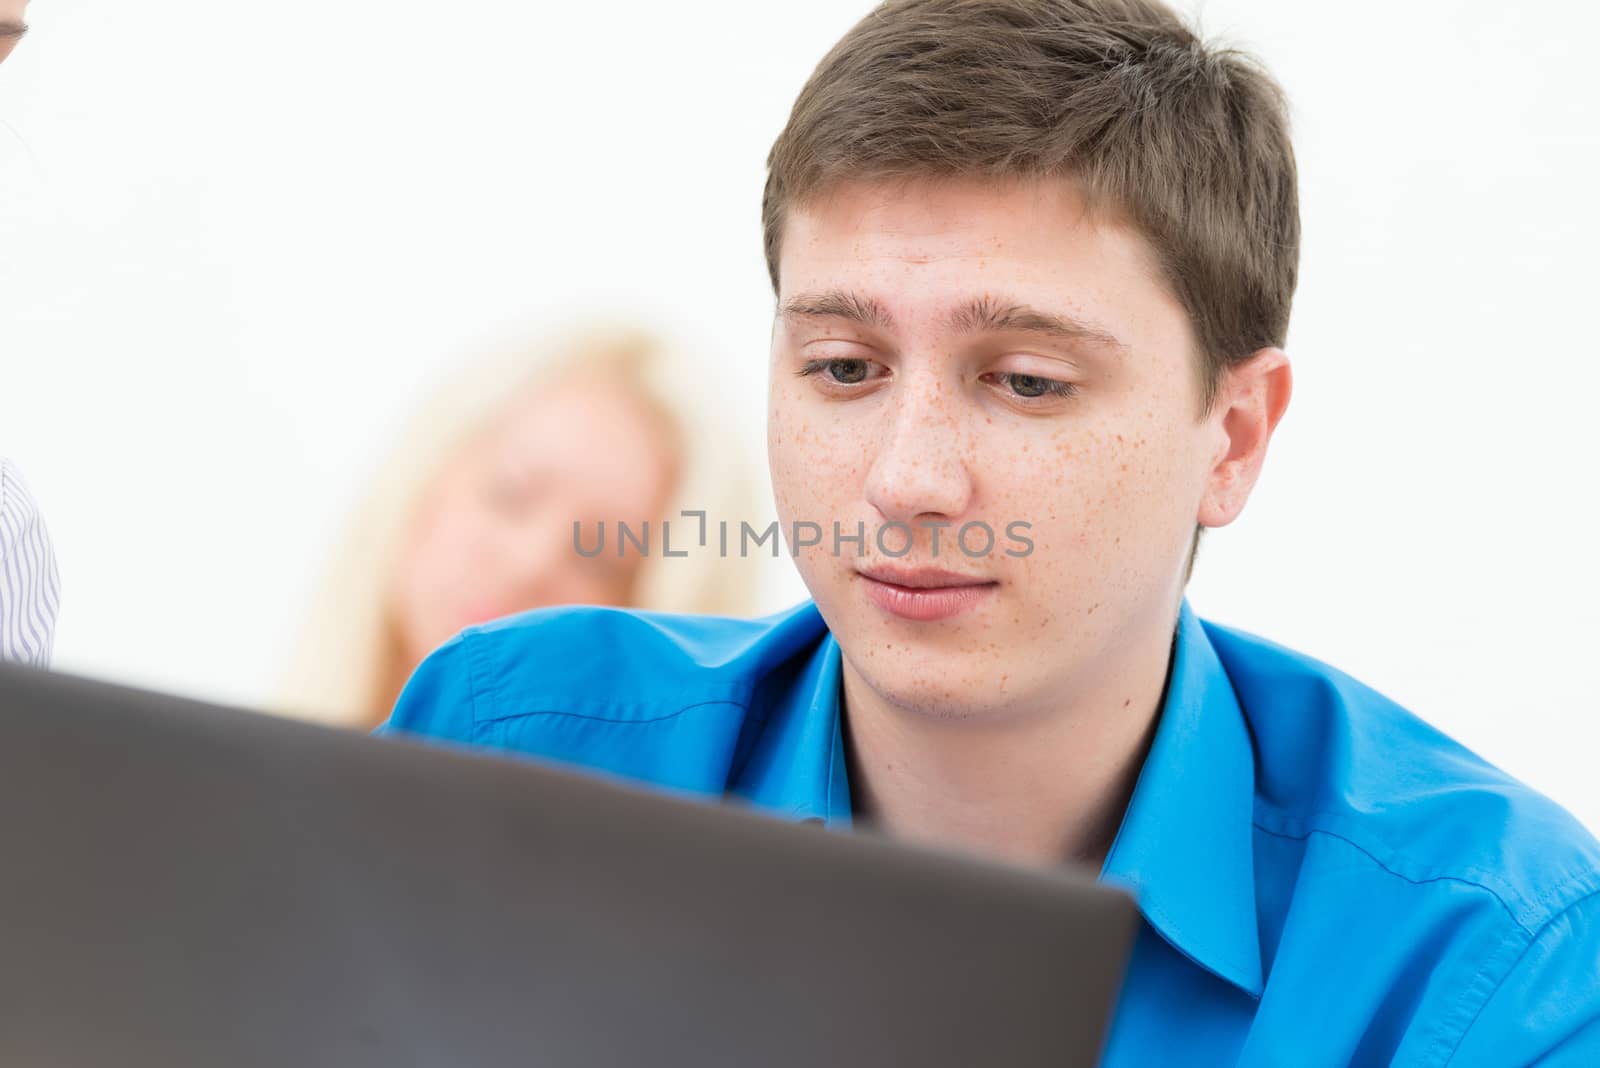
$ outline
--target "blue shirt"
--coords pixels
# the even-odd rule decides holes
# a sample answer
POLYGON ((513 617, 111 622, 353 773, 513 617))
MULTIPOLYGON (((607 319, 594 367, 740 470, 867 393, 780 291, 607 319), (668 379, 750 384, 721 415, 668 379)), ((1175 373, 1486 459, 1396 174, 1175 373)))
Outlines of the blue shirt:
MULTIPOLYGON (((1167 692, 1154 739, 1101 877, 1135 893, 1143 919, 1107 1042, 1105 1065, 1232 1065, 1313 1068, 1324 1065, 1600 1066, 1600 847, 1568 814, 1370 689, 1328 666, 1253 636, 1198 620, 1185 602, 1179 619, 1167 692)), ((545 609, 468 630, 436 651, 415 671, 386 728, 555 760, 693 795, 741 797, 783 818, 849 826, 851 806, 840 711, 840 651, 813 604, 761 619, 739 620, 584 607, 545 609)))

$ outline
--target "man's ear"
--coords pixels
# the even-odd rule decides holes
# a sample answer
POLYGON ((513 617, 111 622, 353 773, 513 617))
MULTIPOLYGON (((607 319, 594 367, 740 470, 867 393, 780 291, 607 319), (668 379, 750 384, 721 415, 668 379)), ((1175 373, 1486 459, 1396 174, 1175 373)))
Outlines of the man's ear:
POLYGON ((1292 390, 1292 373, 1286 352, 1270 346, 1259 350, 1227 371, 1220 382, 1216 400, 1208 420, 1213 422, 1220 438, 1200 506, 1198 521, 1204 527, 1222 527, 1233 521, 1243 509, 1263 465, 1270 437, 1287 408, 1292 390))

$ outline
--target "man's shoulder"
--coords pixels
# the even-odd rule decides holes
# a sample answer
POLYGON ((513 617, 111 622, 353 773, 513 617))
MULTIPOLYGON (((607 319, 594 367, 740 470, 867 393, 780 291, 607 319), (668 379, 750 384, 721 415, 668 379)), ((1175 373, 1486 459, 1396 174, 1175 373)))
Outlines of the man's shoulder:
POLYGON ((1319 835, 1340 839, 1392 875, 1416 884, 1445 879, 1475 885, 1494 895, 1519 925, 1533 930, 1575 902, 1600 890, 1600 842, 1563 808, 1368 685, 1319 660, 1243 631, 1205 622, 1205 629, 1234 687, 1254 741, 1257 756, 1256 823, 1265 832, 1293 839, 1319 835))
POLYGON ((443 676, 452 690, 470 699, 473 720, 482 721, 556 710, 574 712, 602 708, 609 717, 647 717, 697 702, 747 699, 762 678, 779 665, 814 646, 826 629, 813 603, 807 601, 785 611, 754 618, 672 613, 629 608, 578 605, 541 608, 464 630, 429 657, 413 677, 412 686, 427 684, 429 676, 443 676))

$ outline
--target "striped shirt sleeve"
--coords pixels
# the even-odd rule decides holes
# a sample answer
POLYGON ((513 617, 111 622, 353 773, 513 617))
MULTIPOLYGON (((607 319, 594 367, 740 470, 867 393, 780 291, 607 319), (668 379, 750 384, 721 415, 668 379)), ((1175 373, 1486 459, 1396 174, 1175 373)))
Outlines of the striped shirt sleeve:
POLYGON ((18 472, 8 460, 0 456, 0 658, 46 667, 50 658, 60 594, 59 576, 53 550, 44 523, 18 472))

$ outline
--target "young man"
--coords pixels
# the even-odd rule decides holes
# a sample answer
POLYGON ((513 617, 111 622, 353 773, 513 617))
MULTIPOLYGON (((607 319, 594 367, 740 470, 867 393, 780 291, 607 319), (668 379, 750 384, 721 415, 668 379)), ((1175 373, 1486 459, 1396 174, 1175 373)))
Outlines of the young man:
POLYGON ((1235 53, 1212 51, 1152 0, 894 0, 860 22, 818 66, 771 153, 764 211, 767 258, 779 304, 772 345, 768 450, 780 518, 813 601, 764 620, 738 621, 579 608, 543 611, 467 631, 434 653, 409 683, 389 727, 585 765, 666 788, 746 799, 791 819, 874 825, 898 836, 1033 863, 1087 862, 1137 894, 1144 920, 1107 1045, 1109 1065, 1600 1065, 1600 847, 1559 809, 1337 670, 1257 638, 1199 621, 1182 596, 1199 528, 1227 525, 1243 508, 1291 389, 1284 343, 1299 254, 1296 175, 1279 92, 1267 74, 1235 53))

